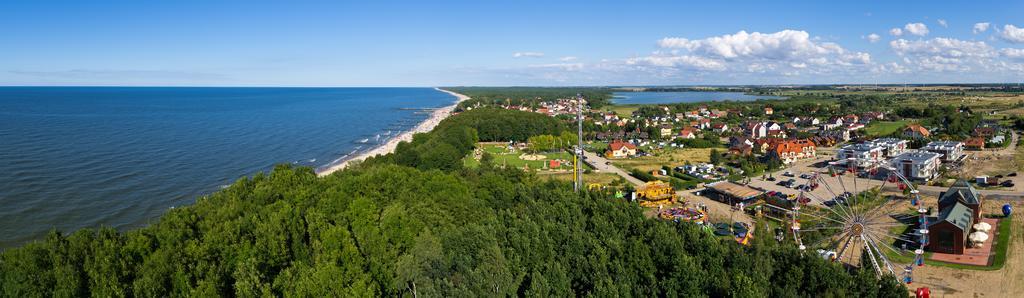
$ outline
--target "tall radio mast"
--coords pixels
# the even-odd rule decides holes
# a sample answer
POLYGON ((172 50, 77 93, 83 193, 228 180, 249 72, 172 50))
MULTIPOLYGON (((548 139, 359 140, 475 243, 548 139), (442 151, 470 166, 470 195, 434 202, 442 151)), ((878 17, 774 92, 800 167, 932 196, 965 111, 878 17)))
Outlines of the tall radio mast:
POLYGON ((574 189, 577 193, 582 189, 583 185, 582 167, 583 151, 583 139, 582 135, 583 113, 583 97, 581 93, 578 93, 576 97, 577 109, 577 131, 578 141, 575 149, 574 168, 574 189))

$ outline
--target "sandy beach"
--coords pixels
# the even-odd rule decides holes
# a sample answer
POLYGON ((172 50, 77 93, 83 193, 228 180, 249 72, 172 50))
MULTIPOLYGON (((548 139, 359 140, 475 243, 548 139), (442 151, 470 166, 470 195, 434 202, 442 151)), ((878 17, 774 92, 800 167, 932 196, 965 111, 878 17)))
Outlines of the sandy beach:
POLYGON ((457 101, 451 105, 434 110, 429 118, 419 124, 411 130, 402 133, 395 137, 390 139, 385 143, 377 147, 336 164, 320 170, 317 174, 321 177, 343 169, 352 162, 361 161, 369 157, 387 154, 393 152, 399 143, 405 141, 411 141, 414 134, 428 132, 434 129, 441 121, 450 116, 459 102, 469 99, 469 97, 461 94, 438 88, 434 88, 436 90, 450 94, 457 97, 457 101))

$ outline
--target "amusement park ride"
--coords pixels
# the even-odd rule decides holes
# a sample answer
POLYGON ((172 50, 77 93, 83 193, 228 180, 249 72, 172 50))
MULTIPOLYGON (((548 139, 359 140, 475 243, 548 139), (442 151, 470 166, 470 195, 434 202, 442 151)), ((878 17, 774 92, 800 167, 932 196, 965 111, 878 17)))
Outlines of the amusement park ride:
POLYGON ((865 167, 858 167, 855 160, 829 163, 828 173, 813 173, 801 190, 794 203, 787 206, 766 205, 770 208, 780 209, 790 215, 789 222, 794 242, 801 251, 814 250, 821 256, 830 260, 860 267, 869 266, 880 276, 887 274, 902 277, 902 281, 909 284, 913 281, 912 275, 914 267, 924 265, 924 249, 928 244, 928 209, 911 182, 895 168, 885 163, 872 164, 865 167), (858 188, 867 185, 865 180, 872 177, 883 178, 883 184, 877 189, 882 190, 887 184, 895 184, 906 195, 882 197, 880 193, 863 192, 870 187, 858 188), (908 255, 907 250, 914 255, 911 264, 902 264, 886 255, 890 253, 901 256, 908 255), (827 200, 812 192, 821 186, 833 197, 827 200), (844 180, 844 176, 853 178, 844 180), (812 236, 821 236, 817 240, 812 236), (805 238, 813 242, 805 242, 805 238))

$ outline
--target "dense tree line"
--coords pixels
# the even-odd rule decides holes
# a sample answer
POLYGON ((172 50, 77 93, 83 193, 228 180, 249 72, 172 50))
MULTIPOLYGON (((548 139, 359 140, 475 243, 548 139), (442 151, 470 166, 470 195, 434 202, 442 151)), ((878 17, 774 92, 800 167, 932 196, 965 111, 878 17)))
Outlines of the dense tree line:
POLYGON ((612 89, 597 87, 452 87, 445 89, 471 97, 471 99, 460 103, 459 109, 463 110, 469 107, 501 105, 510 105, 525 106, 535 108, 542 102, 550 102, 560 99, 574 98, 578 94, 583 95, 591 107, 598 108, 609 104, 612 97, 612 89))
POLYGON ((565 124, 554 118, 542 114, 497 108, 479 108, 460 113, 458 117, 451 117, 441 122, 436 129, 445 130, 454 127, 468 127, 476 130, 480 141, 490 142, 507 141, 525 142, 529 137, 539 135, 559 135, 566 130, 565 124))
POLYGON ((402 156, 418 150, 445 147, 465 153, 477 137, 476 128, 450 123, 475 123, 458 118, 478 117, 464 112, 431 133, 419 135, 397 152, 320 178, 310 168, 276 167, 272 172, 242 179, 223 190, 197 200, 194 205, 171 210, 150 226, 122 233, 108 228, 76 231, 68 236, 54 231, 45 239, 0 253, 0 295, 14 297, 50 296, 147 297, 188 296, 304 296, 327 297, 385 296, 598 296, 773 297, 814 296, 837 297, 906 296, 906 290, 892 279, 877 280, 871 274, 850 273, 842 267, 760 236, 749 248, 714 236, 693 225, 648 219, 636 204, 614 199, 610 192, 593 191, 576 194, 567 183, 542 180, 521 170, 500 168, 484 161, 477 170, 446 166, 430 156, 439 153, 419 152, 414 160, 402 156))

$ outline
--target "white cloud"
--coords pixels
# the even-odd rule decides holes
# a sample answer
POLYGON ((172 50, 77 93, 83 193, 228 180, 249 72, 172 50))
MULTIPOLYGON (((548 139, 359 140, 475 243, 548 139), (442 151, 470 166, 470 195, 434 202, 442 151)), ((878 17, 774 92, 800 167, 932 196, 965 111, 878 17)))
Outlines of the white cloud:
POLYGON ((765 33, 740 31, 736 33, 699 39, 693 39, 678 37, 669 37, 658 40, 657 44, 661 49, 648 56, 628 59, 625 64, 647 71, 676 74, 680 70, 714 71, 726 76, 735 76, 737 72, 756 73, 780 76, 797 76, 807 74, 839 73, 849 68, 867 68, 860 66, 872 63, 870 53, 850 51, 833 42, 821 42, 806 31, 796 30, 784 30, 772 33, 765 33))
POLYGON ((878 34, 872 33, 868 35, 867 34, 866 38, 869 42, 874 43, 878 42, 881 38, 878 34))
POLYGON ((910 41, 903 39, 894 40, 890 42, 891 48, 898 54, 902 56, 907 55, 934 55, 953 58, 964 57, 992 57, 995 50, 983 41, 966 41, 950 38, 934 38, 929 40, 910 41))
POLYGON ((1009 42, 1016 43, 1024 43, 1024 28, 1019 28, 1011 24, 1006 24, 1008 25, 1004 25, 1003 29, 1000 35, 1001 38, 1009 42))
POLYGON ((921 23, 909 23, 904 26, 904 30, 908 33, 914 35, 920 36, 924 36, 928 34, 929 30, 925 24, 921 23))
POLYGON ((946 20, 942 19, 937 19, 937 23, 941 26, 945 28, 948 28, 948 25, 946 20))
POLYGON ((581 63, 552 63, 548 64, 540 64, 530 65, 527 67, 534 68, 549 68, 558 69, 566 71, 577 71, 583 69, 585 65, 581 63))
POLYGON ((720 71, 726 69, 724 62, 699 56, 683 55, 685 56, 652 56, 631 58, 626 60, 626 65, 644 65, 664 67, 680 67, 695 70, 711 70, 720 71))
POLYGON ((1020 60, 1024 60, 1024 49, 1010 48, 1004 48, 1000 50, 1000 54, 1004 57, 1020 60))
POLYGON ((513 54, 514 59, 515 58, 539 58, 544 56, 544 53, 538 52, 517 52, 513 54))
POLYGON ((926 72, 946 72, 950 71, 963 72, 987 70, 992 71, 992 60, 998 56, 996 50, 983 41, 967 41, 950 38, 935 38, 928 40, 909 41, 901 39, 890 42, 890 46, 899 56, 903 57, 904 64, 914 67, 918 70, 926 72))
POLYGON ((973 26, 972 31, 974 34, 978 34, 984 32, 988 30, 990 26, 990 23, 986 22, 982 22, 980 23, 975 23, 973 26))
POLYGON ((871 72, 875 73, 892 74, 900 74, 907 73, 909 70, 901 64, 894 62, 889 62, 891 63, 879 64, 871 68, 871 72))
POLYGON ((773 33, 766 33, 741 31, 735 34, 718 36, 699 40, 691 40, 683 38, 664 38, 658 42, 660 47, 672 49, 683 49, 695 54, 729 60, 734 59, 752 59, 785 60, 800 59, 833 54, 844 54, 845 50, 834 43, 814 43, 806 31, 784 30, 773 33))
POLYGON ((889 34, 893 36, 899 37, 900 36, 903 34, 902 29, 898 28, 893 28, 889 30, 889 34))
POLYGON ((564 56, 566 57, 562 57, 558 60, 565 62, 578 60, 578 57, 572 56, 564 56))

